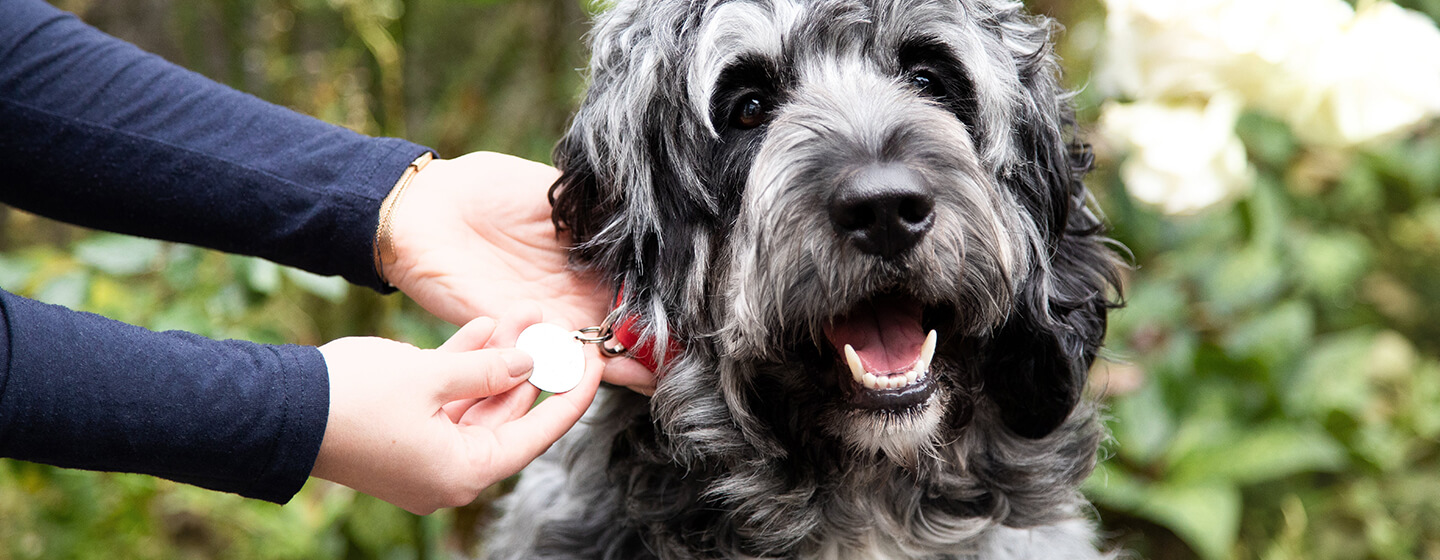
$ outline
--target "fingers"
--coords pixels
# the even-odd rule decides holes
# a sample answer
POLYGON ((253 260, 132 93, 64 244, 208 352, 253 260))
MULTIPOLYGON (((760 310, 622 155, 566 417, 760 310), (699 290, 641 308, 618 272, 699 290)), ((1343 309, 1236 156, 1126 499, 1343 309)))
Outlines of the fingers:
POLYGON ((605 360, 603 380, 608 383, 629 388, 644 395, 653 395, 657 381, 655 373, 636 360, 626 357, 612 357, 605 360))
POLYGON ((496 321, 488 317, 479 317, 465 324, 443 344, 436 349, 444 351, 459 352, 479 349, 483 347, 489 342, 497 327, 496 321))
POLYGON ((525 352, 510 348, 451 353, 439 352, 427 353, 429 370, 437 372, 440 383, 434 396, 442 403, 492 396, 510 390, 527 379, 533 366, 533 360, 525 352))
POLYGON ((492 430, 523 416, 531 409, 540 393, 539 389, 526 382, 509 391, 473 403, 458 417, 457 424, 480 426, 492 430))
POLYGON ((517 472, 544 452, 579 420, 593 400, 597 391, 603 366, 597 353, 588 349, 586 374, 580 385, 571 391, 550 396, 521 417, 497 427, 493 431, 497 444, 496 453, 491 457, 492 467, 498 472, 517 472))

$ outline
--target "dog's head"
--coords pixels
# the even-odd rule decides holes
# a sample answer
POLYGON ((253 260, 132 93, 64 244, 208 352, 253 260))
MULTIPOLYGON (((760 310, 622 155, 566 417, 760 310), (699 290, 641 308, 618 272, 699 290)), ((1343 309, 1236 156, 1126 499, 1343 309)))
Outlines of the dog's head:
POLYGON ((622 0, 596 24, 589 93, 555 156, 563 175, 552 192, 557 225, 572 232, 577 262, 609 274, 657 348, 683 348, 664 359, 655 403, 657 420, 675 441, 726 445, 728 429, 760 447, 788 437, 829 437, 857 449, 903 458, 951 438, 981 409, 1021 438, 1043 438, 1063 422, 1075 406, 1103 335, 1115 268, 1080 178, 1090 164, 1086 150, 1066 138, 1071 119, 1050 48, 1050 23, 1022 13, 1019 3, 997 0, 622 0), (819 426, 824 435, 808 434, 800 424, 819 426))

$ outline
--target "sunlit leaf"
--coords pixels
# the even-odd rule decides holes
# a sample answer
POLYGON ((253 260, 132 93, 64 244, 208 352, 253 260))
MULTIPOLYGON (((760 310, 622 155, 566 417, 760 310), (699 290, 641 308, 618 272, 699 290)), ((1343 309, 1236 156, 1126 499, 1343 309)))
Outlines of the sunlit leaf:
POLYGON ((253 258, 246 260, 246 271, 245 278, 249 287, 257 292, 265 294, 273 294, 278 290, 281 284, 281 266, 265 259, 253 258))

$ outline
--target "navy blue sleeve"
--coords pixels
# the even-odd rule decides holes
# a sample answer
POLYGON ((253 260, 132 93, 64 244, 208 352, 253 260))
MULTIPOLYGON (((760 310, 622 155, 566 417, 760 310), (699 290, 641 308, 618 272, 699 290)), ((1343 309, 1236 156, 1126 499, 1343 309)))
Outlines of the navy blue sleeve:
POLYGON ((241 341, 217 341, 178 331, 154 332, 101 317, 27 299, 0 291, 0 456, 65 467, 150 474, 185 483, 279 503, 286 502, 305 484, 318 451, 328 417, 329 387, 324 359, 316 347, 265 345, 241 341))
POLYGON ((411 161, 429 149, 403 140, 369 137, 295 112, 229 88, 105 34, 40 0, 5 0, 0 3, 0 181, 0 201, 59 220, 98 229, 194 244, 234 253, 253 255, 325 275, 341 275, 352 283, 386 291, 373 268, 372 248, 380 204, 411 161))
MULTIPOLYGON (((399 139, 370 138, 293 112, 219 85, 101 32, 39 0, 0 0, 0 202, 75 224, 258 256, 385 291, 374 271, 371 252, 379 205, 410 161, 428 149, 399 139)), ((86 469, 147 473, 204 487, 277 502, 287 501, 308 478, 323 435, 329 408, 327 369, 317 348, 212 340, 181 332, 155 332, 0 292, 0 456, 86 469)))

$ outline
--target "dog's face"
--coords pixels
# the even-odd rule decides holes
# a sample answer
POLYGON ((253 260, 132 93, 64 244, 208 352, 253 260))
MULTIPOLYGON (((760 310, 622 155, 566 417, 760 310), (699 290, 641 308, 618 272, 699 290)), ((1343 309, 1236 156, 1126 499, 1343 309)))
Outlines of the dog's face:
POLYGON ((1020 13, 1018 3, 989 0, 638 0, 615 6, 595 28, 591 89, 576 121, 555 155, 564 175, 555 190, 556 220, 577 239, 577 261, 611 274, 629 306, 664 349, 675 338, 683 350, 667 359, 656 399, 656 417, 676 441, 720 441, 695 415, 721 418, 755 446, 829 438, 852 450, 884 455, 903 465, 956 438, 978 413, 996 416, 1011 433, 1037 439, 1052 432, 1073 409, 1103 333, 1107 292, 1115 271, 1079 178, 1089 163, 1084 151, 1064 139, 1069 116, 1056 80, 1047 24, 1020 13))

